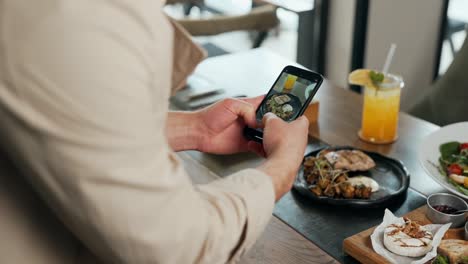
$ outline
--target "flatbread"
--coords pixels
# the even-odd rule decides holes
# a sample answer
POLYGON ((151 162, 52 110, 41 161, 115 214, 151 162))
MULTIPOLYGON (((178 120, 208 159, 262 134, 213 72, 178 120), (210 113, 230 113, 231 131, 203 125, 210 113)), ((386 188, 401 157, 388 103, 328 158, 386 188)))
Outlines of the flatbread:
POLYGON ((384 231, 384 244, 386 248, 390 251, 394 253, 402 256, 413 257, 419 257, 424 255, 429 252, 432 248, 432 244, 433 236, 431 232, 430 232, 422 226, 418 226, 421 233, 423 237, 413 237, 409 235, 401 230, 409 223, 405 223, 404 225, 393 224, 387 227, 384 231))

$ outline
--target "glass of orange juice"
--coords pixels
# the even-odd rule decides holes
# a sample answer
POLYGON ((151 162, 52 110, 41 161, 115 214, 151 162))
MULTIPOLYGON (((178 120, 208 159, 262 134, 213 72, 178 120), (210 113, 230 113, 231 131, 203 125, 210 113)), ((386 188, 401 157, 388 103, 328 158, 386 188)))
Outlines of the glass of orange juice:
POLYGON ((373 83, 371 82, 364 86, 364 98, 361 129, 358 134, 361 139, 367 142, 378 144, 386 144, 394 142, 398 137, 398 122, 401 90, 404 85, 403 79, 399 76, 391 74, 386 74, 382 82, 378 83, 373 83))
POLYGON ((288 75, 285 82, 284 87, 284 91, 286 92, 290 92, 294 86, 295 83, 298 77, 294 75, 288 74, 288 75))

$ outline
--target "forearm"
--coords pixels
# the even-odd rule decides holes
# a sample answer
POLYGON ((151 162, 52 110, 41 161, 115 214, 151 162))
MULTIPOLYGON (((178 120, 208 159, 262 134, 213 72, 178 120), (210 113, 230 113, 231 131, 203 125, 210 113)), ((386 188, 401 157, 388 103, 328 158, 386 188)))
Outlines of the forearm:
POLYGON ((275 195, 275 200, 277 201, 286 193, 291 189, 293 181, 290 179, 294 178, 298 170, 292 167, 291 167, 286 163, 276 159, 266 160, 262 165, 260 165, 257 169, 267 175, 271 178, 274 189, 275 195))
POLYGON ((168 113, 168 117, 166 123, 166 136, 170 146, 174 151, 191 150, 198 149, 198 144, 201 139, 200 124, 196 112, 187 112, 175 111, 168 113))

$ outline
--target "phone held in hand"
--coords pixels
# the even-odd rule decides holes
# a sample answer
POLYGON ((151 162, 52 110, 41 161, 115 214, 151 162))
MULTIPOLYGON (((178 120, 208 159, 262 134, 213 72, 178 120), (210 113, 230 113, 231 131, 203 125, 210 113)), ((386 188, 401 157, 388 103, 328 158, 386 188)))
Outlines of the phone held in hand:
MULTIPOLYGON (((323 78, 320 74, 293 66, 286 66, 282 71, 261 103, 256 111, 256 121, 261 124, 264 114, 271 112, 288 122, 295 120, 303 114, 318 90, 323 81, 323 78)), ((262 143, 263 139, 263 130, 251 128, 246 126, 244 129, 244 135, 247 139, 262 143)))

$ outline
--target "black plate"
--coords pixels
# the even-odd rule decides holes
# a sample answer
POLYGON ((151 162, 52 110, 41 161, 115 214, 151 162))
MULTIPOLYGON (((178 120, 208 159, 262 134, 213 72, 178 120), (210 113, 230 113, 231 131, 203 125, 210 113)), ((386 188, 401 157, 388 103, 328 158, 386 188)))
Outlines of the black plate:
MULTIPOLYGON (((371 195, 370 199, 355 199, 333 198, 322 196, 319 197, 313 194, 308 188, 308 184, 304 177, 303 168, 302 164, 300 168, 294 184, 294 189, 311 200, 318 203, 323 203, 333 205, 343 205, 362 208, 367 207, 377 207, 386 206, 391 203, 396 201, 401 197, 405 195, 409 186, 410 176, 407 170, 401 161, 384 156, 378 153, 361 150, 372 158, 376 162, 376 167, 368 171, 351 173, 351 175, 363 175, 373 178, 379 185, 379 190, 371 195)), ((336 150, 351 149, 357 149, 350 147, 330 147, 326 149, 336 150)), ((325 148, 315 150, 304 157, 315 156, 325 148)))

